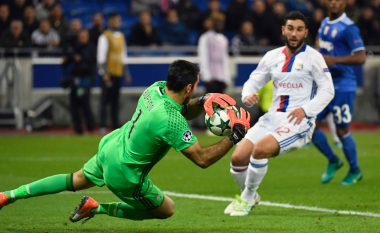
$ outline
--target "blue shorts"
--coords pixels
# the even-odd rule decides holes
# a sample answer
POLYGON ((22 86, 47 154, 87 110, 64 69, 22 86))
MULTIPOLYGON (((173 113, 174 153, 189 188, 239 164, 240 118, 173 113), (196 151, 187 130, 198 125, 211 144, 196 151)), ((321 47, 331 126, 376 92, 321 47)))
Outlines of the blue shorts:
POLYGON ((335 96, 331 102, 329 104, 322 112, 318 114, 317 119, 317 121, 320 121, 324 119, 329 113, 333 113, 334 117, 334 121, 337 126, 341 128, 348 128, 352 120, 356 95, 356 92, 335 92, 335 96))

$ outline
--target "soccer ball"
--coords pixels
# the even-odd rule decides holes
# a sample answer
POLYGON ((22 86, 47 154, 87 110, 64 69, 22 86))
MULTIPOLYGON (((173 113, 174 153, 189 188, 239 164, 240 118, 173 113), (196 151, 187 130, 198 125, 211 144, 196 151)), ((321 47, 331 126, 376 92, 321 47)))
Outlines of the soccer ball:
MULTIPOLYGON (((215 107, 217 108, 214 108, 214 114, 211 116, 205 115, 205 122, 206 126, 210 132, 211 132, 215 135, 220 136, 225 136, 230 134, 231 132, 230 120, 227 111, 227 109, 219 107, 215 107)), ((233 106, 229 108, 232 108, 235 112, 236 114, 239 118, 239 113, 236 107, 233 106)))

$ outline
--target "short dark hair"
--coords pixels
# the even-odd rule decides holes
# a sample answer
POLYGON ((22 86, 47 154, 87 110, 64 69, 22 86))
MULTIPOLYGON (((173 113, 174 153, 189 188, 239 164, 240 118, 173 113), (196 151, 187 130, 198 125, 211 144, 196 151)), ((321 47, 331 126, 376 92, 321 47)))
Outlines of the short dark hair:
POLYGON ((198 78, 199 70, 198 66, 195 64, 191 62, 184 60, 175 60, 169 67, 167 79, 167 83, 166 84, 168 89, 175 92, 179 92, 183 89, 189 84, 195 84, 198 78))
POLYGON ((305 23, 305 27, 308 28, 308 24, 307 19, 304 14, 299 11, 292 11, 288 13, 284 18, 283 25, 286 25, 287 21, 290 20, 301 20, 305 23))
POLYGON ((108 16, 109 19, 117 17, 118 17, 121 15, 117 12, 111 12, 108 16))

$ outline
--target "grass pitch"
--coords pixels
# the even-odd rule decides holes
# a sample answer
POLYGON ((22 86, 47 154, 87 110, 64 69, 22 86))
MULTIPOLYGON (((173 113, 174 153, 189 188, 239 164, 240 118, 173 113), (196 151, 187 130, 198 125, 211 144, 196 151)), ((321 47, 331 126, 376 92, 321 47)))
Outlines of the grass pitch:
MULTIPOLYGON (((380 218, 284 208, 258 205, 248 217, 234 218, 224 215, 223 210, 229 202, 172 197, 176 204, 176 212, 174 216, 166 220, 133 221, 105 216, 97 216, 85 224, 68 222, 68 216, 84 194, 89 194, 102 203, 119 200, 104 188, 93 188, 88 190, 74 193, 65 192, 60 194, 19 201, 0 210, 0 232, 52 232, 137 232, 144 233, 193 232, 202 233, 219 232, 356 232, 380 232, 380 218)), ((359 161, 365 178, 357 185, 350 187, 339 185, 348 170, 347 162, 330 184, 324 185, 319 184, 320 176, 326 165, 326 161, 313 146, 282 155, 270 161, 268 173, 259 190, 263 201, 275 203, 285 203, 339 210, 347 210, 380 214, 380 160, 379 147, 380 135, 376 133, 355 133, 359 154, 359 161)), ((67 173, 78 170, 96 151, 100 137, 94 136, 77 137, 69 136, 29 135, 31 136, 0 136, 0 190, 7 190, 43 177, 60 173, 67 173)), ((240 192, 229 175, 229 160, 231 152, 223 159, 205 170, 200 169, 182 155, 172 150, 150 173, 150 178, 163 190, 182 193, 226 197, 232 197, 240 192)), ((199 135, 202 145, 208 145, 220 138, 199 135)), ((340 157, 345 161, 341 151, 336 150, 340 157)))

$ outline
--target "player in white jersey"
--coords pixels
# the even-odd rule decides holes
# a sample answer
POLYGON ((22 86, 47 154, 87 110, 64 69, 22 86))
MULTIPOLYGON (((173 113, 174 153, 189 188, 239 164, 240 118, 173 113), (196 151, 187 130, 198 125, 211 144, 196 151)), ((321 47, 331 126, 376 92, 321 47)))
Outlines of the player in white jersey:
POLYGON ((308 30, 305 16, 299 12, 291 12, 285 17, 282 29, 282 34, 285 42, 285 46, 267 52, 244 85, 242 93, 242 100, 245 105, 251 106, 259 102, 257 93, 268 81, 273 80, 273 97, 272 104, 268 112, 260 118, 257 124, 250 129, 233 153, 231 161, 231 173, 243 191, 225 210, 225 214, 233 216, 243 216, 248 215, 251 209, 260 199, 257 190, 267 171, 268 163, 268 158, 272 157, 290 150, 300 148, 311 140, 315 124, 316 115, 325 108, 335 95, 331 75, 321 54, 306 44, 308 30))

